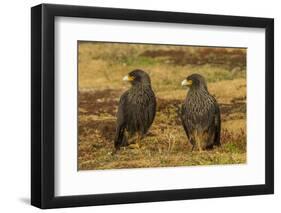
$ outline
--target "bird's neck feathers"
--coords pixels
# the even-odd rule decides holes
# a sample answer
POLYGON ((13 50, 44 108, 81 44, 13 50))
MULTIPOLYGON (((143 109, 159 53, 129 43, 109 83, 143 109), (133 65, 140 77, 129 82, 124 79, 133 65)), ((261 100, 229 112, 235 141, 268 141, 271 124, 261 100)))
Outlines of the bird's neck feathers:
POLYGON ((130 88, 128 92, 129 92, 128 95, 129 99, 133 102, 138 102, 140 99, 140 97, 144 97, 145 99, 149 98, 149 97, 154 95, 153 90, 152 91, 151 85, 147 84, 145 85, 141 84, 139 85, 135 85, 130 88))
POLYGON ((201 93, 209 93, 206 85, 201 85, 199 86, 194 86, 189 89, 188 93, 198 93, 196 92, 201 93))
POLYGON ((208 97, 210 95, 206 86, 201 86, 199 87, 191 87, 187 93, 187 99, 185 100, 195 99, 199 99, 197 98, 201 99, 201 97, 208 97))
POLYGON ((136 91, 136 92, 140 91, 139 92, 149 89, 151 89, 151 85, 147 83, 137 83, 133 85, 132 86, 130 89, 132 91, 136 91))

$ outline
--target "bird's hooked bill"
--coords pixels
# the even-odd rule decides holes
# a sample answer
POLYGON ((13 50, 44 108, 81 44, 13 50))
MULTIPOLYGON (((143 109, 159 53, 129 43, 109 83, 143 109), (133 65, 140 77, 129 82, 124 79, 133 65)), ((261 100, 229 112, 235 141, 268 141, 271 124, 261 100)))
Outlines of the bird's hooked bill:
POLYGON ((127 75, 123 77, 123 81, 133 81, 134 79, 134 78, 128 75, 127 75))
POLYGON ((188 80, 184 79, 181 83, 182 86, 188 86, 192 85, 192 81, 190 80, 188 80))

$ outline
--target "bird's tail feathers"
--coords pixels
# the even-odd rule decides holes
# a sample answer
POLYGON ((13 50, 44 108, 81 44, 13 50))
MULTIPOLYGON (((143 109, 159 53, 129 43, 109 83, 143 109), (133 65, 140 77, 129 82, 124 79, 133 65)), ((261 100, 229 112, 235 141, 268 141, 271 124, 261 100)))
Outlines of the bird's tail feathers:
POLYGON ((114 142, 115 149, 118 149, 116 150, 120 149, 121 146, 125 146, 128 143, 126 134, 125 133, 125 129, 123 128, 121 128, 117 130, 114 142))
POLYGON ((220 139, 220 132, 219 132, 215 134, 214 145, 219 146, 221 146, 220 139))

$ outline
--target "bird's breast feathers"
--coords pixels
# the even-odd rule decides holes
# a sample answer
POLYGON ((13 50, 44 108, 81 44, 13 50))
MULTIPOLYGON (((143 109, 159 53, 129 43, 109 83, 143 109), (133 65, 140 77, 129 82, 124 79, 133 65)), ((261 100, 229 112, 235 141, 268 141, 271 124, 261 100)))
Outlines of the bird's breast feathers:
POLYGON ((155 101, 155 96, 152 90, 150 89, 134 89, 133 91, 129 91, 128 96, 128 103, 131 104, 143 106, 147 106, 148 105, 152 102, 155 101))
POLYGON ((216 100, 209 94, 191 94, 193 95, 188 95, 184 104, 186 110, 185 115, 184 115, 189 123, 193 123, 194 125, 199 123, 201 125, 207 125, 211 123, 215 117, 215 113, 217 110, 218 105, 217 104, 216 100))

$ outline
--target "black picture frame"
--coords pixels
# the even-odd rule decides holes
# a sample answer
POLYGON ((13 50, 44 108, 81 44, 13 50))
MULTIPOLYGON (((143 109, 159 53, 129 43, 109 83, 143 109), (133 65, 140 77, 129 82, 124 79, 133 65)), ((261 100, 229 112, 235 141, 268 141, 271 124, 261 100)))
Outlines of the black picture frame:
POLYGON ((186 13, 155 11, 123 9, 119 9, 96 7, 58 5, 48 4, 42 4, 31 8, 31 204, 37 207, 45 209, 52 208, 114 204, 148 202, 176 200, 206 198, 216 198, 220 197, 270 194, 274 193, 274 20, 269 18, 230 16, 186 13), (230 186, 210 188, 185 189, 121 193, 66 196, 55 197, 54 192, 55 187, 54 154, 55 117, 54 52, 54 21, 57 16, 69 17, 92 18, 154 22, 192 24, 226 26, 248 27, 253 28, 264 28, 266 33, 265 64, 266 113, 265 144, 265 184, 260 185, 230 186))

